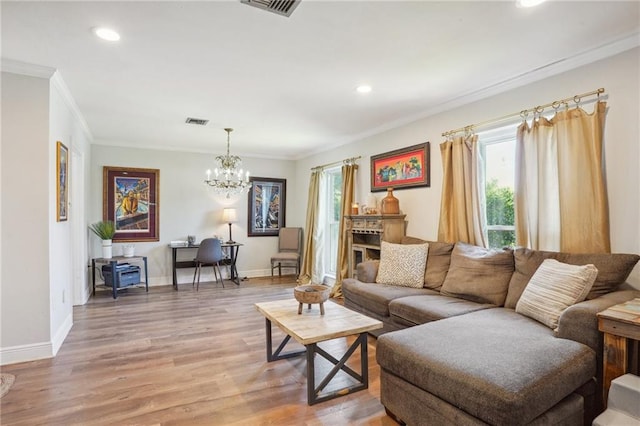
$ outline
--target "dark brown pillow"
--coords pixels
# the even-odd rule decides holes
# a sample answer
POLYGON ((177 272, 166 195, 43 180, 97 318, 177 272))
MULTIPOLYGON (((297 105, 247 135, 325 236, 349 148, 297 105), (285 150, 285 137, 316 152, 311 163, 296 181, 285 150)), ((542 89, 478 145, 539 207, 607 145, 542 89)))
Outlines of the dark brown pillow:
POLYGON ((479 303, 489 303, 499 307, 504 304, 510 280, 514 270, 514 259, 512 250, 508 249, 498 250, 485 248, 460 242, 456 243, 451 256, 451 263, 440 294, 464 299, 479 303))
POLYGON ((633 254, 609 253, 595 254, 577 254, 535 250, 524 248, 518 248, 514 250, 515 270, 511 279, 505 304, 506 308, 515 308, 527 284, 535 272, 545 259, 554 259, 560 262, 575 265, 582 265, 593 264, 598 270, 597 278, 586 299, 593 299, 613 291, 626 280, 640 258, 640 256, 633 254))
POLYGON ((436 290, 440 290, 449 270, 451 255, 455 244, 442 242, 428 241, 413 237, 405 236, 401 241, 402 244, 420 244, 429 243, 429 250, 427 259, 427 263, 425 271, 425 280, 424 287, 436 290))

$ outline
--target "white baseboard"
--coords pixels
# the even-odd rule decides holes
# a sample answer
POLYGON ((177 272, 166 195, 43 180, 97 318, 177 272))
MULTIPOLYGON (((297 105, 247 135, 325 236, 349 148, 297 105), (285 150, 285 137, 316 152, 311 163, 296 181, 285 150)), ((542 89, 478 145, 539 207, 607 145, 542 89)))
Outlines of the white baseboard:
POLYGON ((51 342, 40 342, 42 343, 37 343, 25 345, 21 345, 5 348, 0 348, 0 365, 6 365, 42 359, 52 358, 54 356, 51 342))
POLYGON ((73 316, 72 311, 67 317, 61 326, 55 334, 52 340, 52 350, 53 356, 55 356, 69 333, 73 325, 73 316))

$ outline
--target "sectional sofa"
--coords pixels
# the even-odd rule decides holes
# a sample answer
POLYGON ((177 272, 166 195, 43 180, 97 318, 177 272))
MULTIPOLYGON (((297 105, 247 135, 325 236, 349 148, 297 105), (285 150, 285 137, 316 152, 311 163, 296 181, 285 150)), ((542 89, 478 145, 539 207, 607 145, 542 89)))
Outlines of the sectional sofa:
POLYGON ((388 413, 400 422, 412 425, 589 425, 594 416, 601 411, 602 337, 597 328, 596 313, 608 307, 638 297, 640 293, 624 282, 640 258, 634 254, 573 254, 522 249, 491 250, 462 243, 427 242, 406 236, 401 245, 383 246, 381 260, 364 262, 357 266, 357 278, 343 281, 344 306, 381 320, 384 324, 377 341, 377 360, 381 368, 381 401, 388 413), (576 285, 564 285, 565 280, 575 280, 576 285), (416 282, 416 271, 424 275, 416 282))

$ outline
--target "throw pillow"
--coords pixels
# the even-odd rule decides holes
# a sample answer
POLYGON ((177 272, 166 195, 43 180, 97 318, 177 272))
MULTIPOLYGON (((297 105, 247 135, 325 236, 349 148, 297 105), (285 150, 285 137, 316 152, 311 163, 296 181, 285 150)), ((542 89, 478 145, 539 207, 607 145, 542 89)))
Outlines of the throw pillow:
POLYGON ((375 283, 418 288, 422 288, 424 284, 424 276, 429 244, 409 245, 395 244, 384 241, 381 242, 380 262, 378 272, 375 283))
POLYGON ((524 248, 519 248, 514 251, 515 265, 515 270, 510 282, 505 307, 514 309, 527 284, 537 269, 545 259, 554 259, 560 262, 575 265, 593 264, 599 272, 591 290, 586 299, 592 299, 613 291, 626 280, 640 258, 637 254, 610 253, 590 254, 577 254, 536 250, 524 248))
POLYGON ((479 303, 487 303, 502 307, 506 297, 509 281, 513 273, 514 267, 513 253, 511 249, 498 250, 485 248, 459 242, 455 246, 451 255, 450 267, 440 291, 443 295, 455 297, 479 303))
POLYGON ((446 277, 450 266, 451 254, 455 244, 450 243, 430 241, 426 241, 415 237, 406 236, 401 239, 401 244, 421 244, 428 243, 429 245, 426 268, 424 278, 424 287, 429 289, 440 290, 446 277))
POLYGON ((599 270, 592 264, 580 266, 562 263, 552 259, 545 259, 531 278, 517 304, 515 311, 538 321, 555 330, 558 325, 558 320, 563 311, 568 307, 585 299, 594 283, 599 270))

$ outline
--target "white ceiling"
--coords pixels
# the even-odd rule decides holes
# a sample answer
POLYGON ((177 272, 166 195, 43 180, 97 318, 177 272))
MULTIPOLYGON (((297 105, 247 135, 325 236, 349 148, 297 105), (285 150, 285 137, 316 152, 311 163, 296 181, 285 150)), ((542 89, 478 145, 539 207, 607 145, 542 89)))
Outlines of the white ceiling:
POLYGON ((608 47, 639 43, 640 2, 549 1, 534 9, 517 8, 514 2, 348 1, 302 0, 290 19, 243 4, 238 0, 183 2, 104 2, 82 1, 58 2, 1 2, 2 58, 57 68, 85 118, 96 143, 220 153, 225 150, 226 136, 223 127, 233 127, 231 150, 233 154, 286 158, 299 158, 423 116, 448 105, 535 79, 537 75, 595 51, 606 52, 608 47), (109 26, 120 32, 122 39, 115 44, 97 39, 90 30, 97 26, 109 26), (211 120, 205 128, 183 123, 188 116, 211 120), (366 96, 355 92, 356 85, 369 83, 374 90, 366 96))

